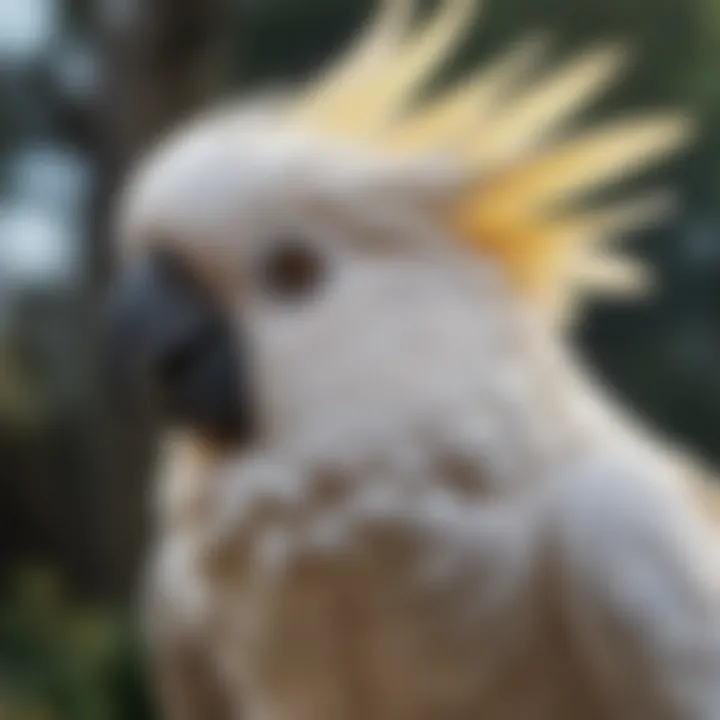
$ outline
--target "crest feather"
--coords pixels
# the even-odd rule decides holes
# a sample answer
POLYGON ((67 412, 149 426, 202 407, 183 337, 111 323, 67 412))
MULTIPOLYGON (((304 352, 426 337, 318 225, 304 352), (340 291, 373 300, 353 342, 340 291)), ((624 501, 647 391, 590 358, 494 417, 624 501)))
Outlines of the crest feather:
POLYGON ((413 0, 384 0, 377 15, 366 31, 344 56, 331 67, 325 76, 315 81, 304 104, 297 111, 299 122, 320 127, 326 123, 333 125, 342 125, 341 117, 346 114, 346 105, 354 99, 358 91, 362 91, 384 64, 391 60, 408 33, 413 13, 413 0))
POLYGON ((570 213, 568 204, 660 162, 686 145, 692 133, 688 120, 677 115, 659 114, 616 121, 568 139, 561 138, 570 123, 615 81, 626 64, 627 52, 619 45, 602 46, 576 57, 518 95, 517 87, 527 82, 545 44, 536 41, 523 43, 424 106, 413 106, 421 90, 450 54, 469 26, 479 3, 474 0, 440 0, 436 14, 416 31, 409 33, 414 0, 386 0, 378 20, 364 38, 305 98, 294 117, 317 131, 345 137, 378 152, 403 157, 443 154, 466 180, 456 186, 446 211, 454 233, 482 253, 496 257, 519 288, 563 316, 583 286, 624 290, 646 286, 644 270, 610 252, 606 240, 664 216, 669 203, 655 197, 585 213, 570 213))
POLYGON ((536 66, 546 48, 546 43, 543 39, 533 37, 504 54, 487 68, 483 68, 468 79, 462 81, 428 107, 419 111, 393 131, 387 142, 389 147, 402 152, 425 152, 434 146, 445 147, 458 143, 459 138, 467 138, 486 118, 491 117, 493 109, 516 87, 525 79, 536 66))
MULTIPOLYGON (((382 65, 376 63, 372 72, 367 72, 366 49, 360 51, 361 62, 354 61, 349 64, 349 71, 340 74, 340 84, 331 83, 325 102, 336 93, 339 101, 335 114, 328 114, 322 105, 323 91, 320 96, 321 106, 313 109, 312 101, 308 113, 315 118, 314 126, 330 132, 358 138, 383 128, 413 99, 416 93, 451 53, 464 32, 468 30, 472 17, 479 7, 475 0, 445 0, 432 18, 407 41, 385 46, 387 52, 377 53, 377 40, 370 39, 371 56, 382 57, 382 65)), ((384 37, 383 25, 387 22, 382 14, 374 37, 384 37)), ((406 0, 400 0, 401 6, 407 5, 406 0)))
POLYGON ((588 53, 562 67, 499 114, 485 131, 478 136, 471 150, 473 160, 483 167, 494 166, 511 161, 533 150, 559 130, 577 114, 583 110, 616 80, 625 63, 626 53, 620 46, 608 46, 588 53))
MULTIPOLYGON (((669 214, 674 205, 672 197, 666 192, 652 194, 646 197, 612 205, 602 209, 545 223, 538 223, 536 233, 539 242, 543 243, 545 248, 540 266, 531 280, 539 292, 551 295, 561 291, 564 284, 562 280, 563 273, 567 275, 566 281, 583 282, 595 277, 591 284, 598 290, 599 284, 597 279, 603 277, 603 288, 607 290, 613 289, 610 279, 609 266, 613 267, 618 283, 614 287, 626 293, 631 290, 637 291, 649 288, 648 270, 639 271, 637 262, 619 256, 611 245, 618 235, 640 229, 649 223, 669 214), (597 263, 598 271, 593 273, 593 266, 597 263)), ((532 262, 534 255, 526 252, 529 272, 533 271, 532 262)), ((523 240, 531 236, 530 231, 522 235, 523 240)))
POLYGON ((675 153, 688 142, 692 128, 687 119, 679 116, 654 115, 617 121, 566 142, 540 156, 517 163, 511 168, 500 172, 492 183, 485 183, 480 203, 475 204, 480 215, 484 208, 496 213, 527 213, 560 201, 566 202, 641 171, 675 153))

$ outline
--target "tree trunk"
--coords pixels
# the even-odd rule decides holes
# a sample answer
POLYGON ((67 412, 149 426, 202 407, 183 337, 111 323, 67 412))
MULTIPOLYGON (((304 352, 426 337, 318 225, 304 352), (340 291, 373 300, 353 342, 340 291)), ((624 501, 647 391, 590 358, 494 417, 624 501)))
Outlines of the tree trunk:
POLYGON ((223 77, 227 32, 231 25, 231 0, 98 0, 96 18, 102 43, 103 95, 97 102, 97 184, 89 237, 87 290, 89 355, 93 360, 93 402, 87 420, 91 507, 97 508, 86 534, 101 541, 97 550, 96 591, 112 598, 126 598, 133 589, 146 533, 153 429, 148 419, 138 412, 128 417, 119 409, 125 400, 117 395, 107 375, 102 349, 102 307, 106 284, 113 271, 112 202, 131 162, 169 128, 213 98, 223 77))

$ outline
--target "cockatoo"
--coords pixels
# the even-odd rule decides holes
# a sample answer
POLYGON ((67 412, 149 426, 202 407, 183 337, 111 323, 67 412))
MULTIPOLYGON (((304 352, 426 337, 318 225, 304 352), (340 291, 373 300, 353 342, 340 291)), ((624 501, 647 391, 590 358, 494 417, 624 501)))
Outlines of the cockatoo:
POLYGON ((622 47, 601 46, 536 79, 538 43, 524 42, 435 98, 420 93, 472 23, 473 0, 444 0, 426 23, 414 24, 411 0, 394 0, 341 60, 309 85, 211 112, 171 135, 141 163, 122 198, 118 225, 127 265, 114 312, 124 363, 153 387, 168 423, 160 471, 155 545, 148 574, 150 638, 166 717, 175 719, 324 720, 592 720, 708 720, 720 718, 720 574, 710 486, 664 442, 645 432, 595 384, 561 338, 582 290, 642 287, 645 271, 616 254, 607 240, 663 212, 658 196, 620 204, 591 203, 591 194, 676 151, 688 140, 689 122, 675 114, 622 118, 594 130, 571 131, 571 122, 616 76, 625 59, 622 47))

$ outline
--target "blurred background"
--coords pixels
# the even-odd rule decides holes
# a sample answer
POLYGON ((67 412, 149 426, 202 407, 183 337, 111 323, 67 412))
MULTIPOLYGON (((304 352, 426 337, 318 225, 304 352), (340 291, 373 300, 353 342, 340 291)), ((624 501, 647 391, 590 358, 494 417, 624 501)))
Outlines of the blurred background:
MULTIPOLYGON (((110 720, 151 718, 135 631, 134 592, 147 531, 151 430, 141 422, 125 420, 111 383, 104 382, 99 353, 104 285, 112 273, 114 252, 108 227, 113 194, 134 156, 163 131, 211 100, 273 81, 304 77, 354 32, 372 7, 368 0, 0 0, 0 719, 5 720, 110 720)), ((532 29, 551 30, 559 58, 595 38, 626 38, 636 50, 636 64, 625 82, 594 112, 592 120, 619 107, 684 106, 700 119, 701 139, 692 152, 656 174, 682 191, 682 211, 667 225, 625 240, 632 251, 650 259, 661 277, 661 291, 648 302, 590 304, 574 339, 596 371, 647 421, 711 461, 720 462, 720 0, 488 0, 487 12, 450 72, 458 72, 532 29)))

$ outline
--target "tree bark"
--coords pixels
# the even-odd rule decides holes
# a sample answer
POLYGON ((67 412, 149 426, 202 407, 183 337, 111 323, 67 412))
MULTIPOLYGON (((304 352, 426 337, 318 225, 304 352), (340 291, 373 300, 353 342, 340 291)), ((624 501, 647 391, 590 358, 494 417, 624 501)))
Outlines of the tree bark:
POLYGON ((116 261, 112 229, 113 199, 132 162, 164 132, 212 98, 222 83, 227 35, 232 21, 230 0, 97 0, 95 17, 101 44, 104 94, 96 101, 97 146, 97 182, 89 231, 87 287, 89 355, 93 360, 92 379, 95 389, 87 420, 91 506, 98 509, 87 532, 93 539, 99 538, 95 583, 100 594, 123 600, 132 592, 146 535, 153 429, 147 417, 138 411, 127 415, 120 408, 128 406, 108 379, 104 353, 102 308, 105 291, 116 261))

